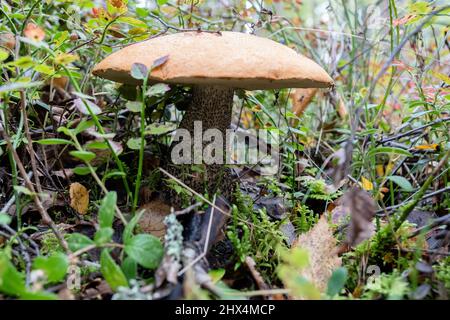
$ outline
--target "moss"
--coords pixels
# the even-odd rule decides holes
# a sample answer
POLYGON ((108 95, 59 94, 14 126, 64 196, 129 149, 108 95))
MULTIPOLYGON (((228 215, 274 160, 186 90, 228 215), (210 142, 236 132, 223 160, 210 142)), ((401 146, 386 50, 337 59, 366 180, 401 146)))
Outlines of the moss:
POLYGON ((319 218, 319 214, 316 214, 305 205, 303 205, 299 203, 294 209, 293 214, 293 218, 292 216, 291 220, 296 229, 297 233, 303 233, 309 231, 317 222, 319 218))
POLYGON ((444 286, 449 294, 450 294, 450 257, 446 257, 446 258, 441 261, 440 261, 438 265, 434 266, 434 269, 436 273, 436 276, 437 280, 441 282, 444 286))
POLYGON ((275 270, 280 258, 278 248, 287 248, 285 237, 279 228, 283 221, 271 221, 268 216, 265 210, 254 210, 252 199, 248 196, 243 195, 239 190, 234 193, 236 205, 233 206, 232 215, 232 223, 229 225, 227 234, 234 248, 237 261, 234 268, 239 268, 247 256, 251 256, 255 261, 260 270, 259 270, 264 277, 272 280, 276 277, 275 270))
POLYGON ((57 238, 54 233, 50 232, 47 232, 42 236, 41 241, 41 248, 40 250, 42 255, 49 255, 53 254, 57 252, 63 252, 63 251, 59 243, 57 238))

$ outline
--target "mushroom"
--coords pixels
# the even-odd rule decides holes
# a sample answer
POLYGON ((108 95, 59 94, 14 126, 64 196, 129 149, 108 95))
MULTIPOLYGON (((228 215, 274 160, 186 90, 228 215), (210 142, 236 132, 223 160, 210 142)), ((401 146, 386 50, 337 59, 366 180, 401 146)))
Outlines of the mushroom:
MULTIPOLYGON (((152 71, 148 78, 148 83, 159 83, 178 84, 192 86, 192 100, 179 127, 186 129, 193 135, 195 121, 201 121, 203 132, 212 128, 220 130, 224 136, 231 123, 234 89, 248 90, 292 88, 324 88, 333 86, 333 80, 319 65, 286 46, 266 38, 238 32, 199 32, 191 31, 161 36, 128 46, 104 59, 94 68, 93 73, 98 76, 121 83, 132 84, 140 83, 130 75, 133 63, 141 63, 149 68, 161 57, 168 56, 167 62, 152 71)), ((207 191, 212 194, 219 188, 226 197, 230 195, 229 177, 220 176, 224 172, 223 165, 205 165, 205 175, 200 179, 183 179, 185 183, 198 192, 204 193, 205 180, 207 182, 207 191)))

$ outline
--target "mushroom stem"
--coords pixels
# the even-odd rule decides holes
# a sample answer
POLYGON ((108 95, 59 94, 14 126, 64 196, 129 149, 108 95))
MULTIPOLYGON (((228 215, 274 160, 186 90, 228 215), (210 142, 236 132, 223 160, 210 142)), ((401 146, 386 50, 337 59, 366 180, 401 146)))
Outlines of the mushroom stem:
MULTIPOLYGON (((222 195, 229 199, 232 194, 231 175, 229 169, 225 167, 226 147, 226 130, 230 127, 232 115, 234 89, 221 86, 200 86, 198 85, 193 87, 192 99, 188 108, 180 124, 180 128, 188 130, 191 137, 191 150, 195 153, 195 149, 202 145, 201 155, 205 148, 212 141, 203 141, 204 133, 209 129, 218 129, 222 135, 223 155, 223 160, 222 164, 206 164, 202 161, 203 169, 203 173, 192 170, 192 165, 198 166, 198 164, 186 165, 172 165, 169 171, 195 191, 203 194, 206 190, 210 196, 220 190, 222 195), (199 121, 201 124, 201 137, 198 132, 194 132, 194 124, 199 121), (198 139, 202 139, 201 143, 198 139)), ((194 154, 192 158, 194 162, 194 154)))
POLYGON ((220 130, 224 135, 229 127, 231 122, 234 89, 220 86, 193 86, 192 101, 181 122, 180 127, 189 130, 193 137, 194 129, 194 121, 201 121, 203 132, 209 129, 214 128, 220 130))

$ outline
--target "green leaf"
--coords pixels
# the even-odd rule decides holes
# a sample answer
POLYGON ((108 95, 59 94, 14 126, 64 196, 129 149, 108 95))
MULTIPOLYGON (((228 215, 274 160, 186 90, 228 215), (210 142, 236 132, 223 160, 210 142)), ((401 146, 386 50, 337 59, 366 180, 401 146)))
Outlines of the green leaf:
POLYGON ((43 82, 38 82, 40 81, 36 82, 11 82, 7 83, 4 85, 0 86, 0 93, 6 92, 17 91, 24 89, 30 88, 42 85, 43 82))
POLYGON ((132 218, 126 226, 123 233, 122 238, 123 236, 123 243, 126 244, 130 241, 133 236, 133 231, 137 224, 140 219, 145 211, 146 210, 141 210, 132 218))
POLYGON ((113 178, 115 178, 126 177, 126 173, 123 172, 118 170, 113 170, 115 171, 111 171, 104 175, 103 179, 106 180, 113 178))
POLYGON ((401 176, 387 176, 386 179, 392 181, 405 191, 413 191, 414 189, 410 182, 405 178, 401 176))
POLYGON ((69 235, 67 240, 69 248, 72 251, 77 251, 82 249, 88 246, 95 244, 90 238, 82 234, 78 233, 73 233, 69 235))
POLYGON ((172 131, 176 129, 176 125, 173 123, 157 124, 159 123, 153 123, 146 127, 145 135, 161 135, 172 131))
POLYGON ((95 125, 95 122, 92 120, 82 120, 75 129, 73 129, 74 134, 77 135, 82 132, 86 130, 95 125))
POLYGON ((139 80, 143 80, 148 77, 148 69, 144 64, 138 63, 133 63, 131 69, 131 76, 136 79, 139 80))
POLYGON ((65 139, 54 138, 51 138, 47 139, 42 139, 35 142, 38 143, 42 145, 66 145, 70 144, 70 145, 74 144, 70 141, 65 139))
POLYGON ((48 257, 38 256, 33 262, 33 269, 39 269, 44 271, 50 284, 59 282, 64 279, 67 272, 69 266, 69 262, 68 257, 64 254, 60 252, 57 252, 52 255, 48 257))
POLYGON ((9 52, 5 50, 0 48, 0 62, 1 62, 5 61, 8 57, 9 56, 9 52))
MULTIPOLYGON (((90 174, 90 170, 89 167, 85 166, 78 166, 80 167, 75 167, 73 170, 73 171, 75 174, 83 176, 86 175, 90 174)), ((94 168, 94 172, 95 170, 97 168, 94 168)))
POLYGON ((126 103, 126 107, 129 111, 137 113, 141 112, 142 108, 142 102, 136 101, 129 101, 126 103))
POLYGON ((16 269, 4 251, 0 251, 0 292, 10 295, 19 296, 26 291, 25 278, 23 274, 16 270, 16 269))
POLYGON ((100 246, 111 241, 112 237, 114 233, 114 229, 113 229, 110 227, 102 227, 96 232, 94 237, 94 241, 97 246, 100 246))
POLYGON ((378 147, 369 151, 367 155, 370 157, 380 153, 393 154, 404 155, 402 156, 412 157, 413 155, 408 151, 404 149, 392 147, 378 147))
POLYGON ((45 65, 38 65, 34 67, 34 70, 40 73, 48 75, 52 75, 55 71, 52 67, 45 65))
POLYGON ((118 287, 128 287, 128 283, 126 278, 120 267, 117 265, 109 253, 107 249, 103 249, 101 255, 100 262, 101 266, 100 270, 104 277, 107 282, 113 290, 117 290, 118 287))
POLYGON ((225 274, 226 270, 224 269, 213 269, 208 272, 208 275, 211 277, 211 281, 215 284, 222 279, 225 274))
POLYGON ((328 282, 327 289, 327 294, 330 296, 334 296, 340 293, 340 292, 343 288, 347 280, 347 277, 348 273, 346 268, 342 267, 339 268, 335 270, 334 270, 328 282))
POLYGON ((9 225, 12 219, 9 215, 2 213, 0 213, 0 225, 2 224, 9 225))
POLYGON ((49 292, 41 291, 35 292, 27 291, 23 293, 22 293, 20 297, 21 299, 26 300, 57 300, 59 299, 57 295, 49 292))
POLYGON ((14 190, 18 192, 19 193, 21 193, 29 196, 33 196, 36 194, 34 193, 27 188, 23 186, 14 186, 14 190))
MULTIPOLYGON (((133 150, 140 150, 141 144, 141 138, 132 138, 128 140, 127 143, 128 148, 132 149, 133 150)), ((144 139, 144 144, 145 146, 146 142, 144 139)))
POLYGON ((75 135, 74 132, 74 130, 68 128, 63 126, 64 127, 59 127, 57 130, 58 133, 63 133, 68 136, 71 137, 75 135))
POLYGON ((80 150, 82 151, 77 150, 75 151, 70 151, 69 154, 78 159, 88 162, 92 160, 96 157, 96 154, 92 152, 88 151, 80 150))
POLYGON ((123 262, 121 267, 124 273, 128 280, 135 279, 137 278, 137 262, 133 259, 130 257, 126 257, 123 262))
POLYGON ((171 89, 170 88, 167 84, 162 83, 158 83, 150 87, 146 92, 146 96, 158 96, 162 95, 171 89))
POLYGON ((163 247, 159 239, 153 235, 145 234, 140 234, 135 236, 129 240, 125 246, 125 252, 139 264, 144 267, 149 269, 153 269, 157 268, 163 256, 163 247))
POLYGON ((101 205, 99 211, 99 224, 101 228, 108 228, 112 227, 113 222, 115 213, 115 208, 117 200, 117 196, 116 192, 110 190, 102 200, 101 205))
POLYGON ((106 150, 110 148, 109 147, 108 144, 104 141, 91 141, 93 142, 89 142, 84 146, 88 149, 106 150))
POLYGON ((33 57, 27 56, 23 56, 25 57, 21 57, 13 62, 9 63, 11 65, 15 66, 19 68, 27 68, 32 67, 35 63, 32 58, 33 57))
POLYGON ((133 26, 142 28, 146 28, 147 26, 144 22, 138 19, 131 17, 126 17, 122 16, 117 19, 118 22, 125 23, 133 26))

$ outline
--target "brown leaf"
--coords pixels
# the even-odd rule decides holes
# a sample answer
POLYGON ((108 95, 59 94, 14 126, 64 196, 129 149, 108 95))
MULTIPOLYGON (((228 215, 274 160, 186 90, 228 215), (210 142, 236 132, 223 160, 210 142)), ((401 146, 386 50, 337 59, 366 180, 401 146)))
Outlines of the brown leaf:
POLYGON ((70 189, 69 191, 70 197, 71 203, 70 201, 70 206, 76 211, 80 214, 83 215, 87 213, 87 211, 89 203, 89 194, 88 190, 81 184, 76 182, 70 185, 70 189))
POLYGON ((316 88, 300 88, 296 89, 291 93, 292 103, 293 104, 292 111, 296 116, 300 117, 303 113, 304 111, 312 100, 316 93, 318 89, 316 88))
POLYGON ((309 266, 302 270, 302 275, 314 284, 322 292, 326 290, 329 279, 332 273, 336 268, 340 267, 342 262, 337 253, 336 241, 330 228, 325 215, 323 215, 314 227, 306 233, 300 235, 297 240, 293 245, 299 247, 309 250, 309 266))
POLYGON ((139 225, 142 231, 153 235, 157 237, 163 237, 166 232, 166 228, 164 223, 164 219, 170 212, 170 206, 166 204, 160 200, 154 200, 140 207, 138 211, 144 210, 141 219, 139 221, 139 225))
POLYGON ((372 222, 376 212, 376 206, 373 199, 369 193, 357 187, 354 187, 347 191, 343 198, 343 206, 350 212, 351 220, 347 237, 347 242, 350 246, 354 246, 371 237, 374 230, 372 222))
POLYGON ((345 144, 345 146, 336 151, 331 157, 333 166, 329 175, 333 177, 334 186, 337 188, 340 187, 347 177, 350 170, 350 166, 352 161, 353 145, 351 142, 347 141, 345 144))

